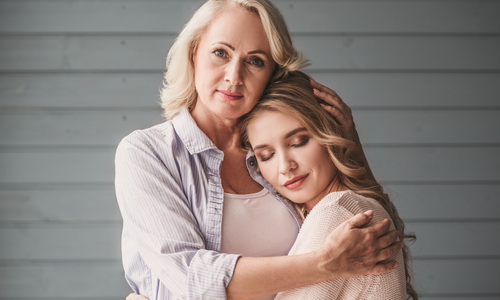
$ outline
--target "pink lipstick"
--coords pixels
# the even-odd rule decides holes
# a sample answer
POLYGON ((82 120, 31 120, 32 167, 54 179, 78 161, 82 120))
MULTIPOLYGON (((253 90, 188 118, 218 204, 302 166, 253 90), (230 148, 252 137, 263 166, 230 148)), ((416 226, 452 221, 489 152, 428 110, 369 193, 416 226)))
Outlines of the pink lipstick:
POLYGON ((243 98, 243 95, 238 93, 233 93, 228 91, 222 90, 217 90, 217 94, 222 98, 231 101, 235 101, 240 99, 243 98))
POLYGON ((300 187, 308 176, 310 174, 305 174, 307 175, 297 176, 287 181, 282 185, 288 189, 292 190, 297 188, 300 187))

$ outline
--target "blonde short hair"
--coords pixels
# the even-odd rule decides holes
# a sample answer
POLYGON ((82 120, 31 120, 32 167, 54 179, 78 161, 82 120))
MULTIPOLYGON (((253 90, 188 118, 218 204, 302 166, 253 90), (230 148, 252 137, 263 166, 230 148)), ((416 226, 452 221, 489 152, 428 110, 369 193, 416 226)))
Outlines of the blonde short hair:
POLYGON ((276 7, 270 2, 266 0, 209 0, 198 9, 177 37, 168 54, 166 65, 167 70, 164 77, 163 87, 161 91, 161 104, 164 111, 164 116, 168 119, 173 118, 182 108, 186 107, 191 110, 194 106, 198 95, 195 86, 192 59, 202 36, 210 24, 229 3, 237 4, 259 15, 270 44, 272 58, 277 66, 271 81, 282 77, 290 71, 298 70, 308 64, 301 54, 294 49, 284 18, 276 7))

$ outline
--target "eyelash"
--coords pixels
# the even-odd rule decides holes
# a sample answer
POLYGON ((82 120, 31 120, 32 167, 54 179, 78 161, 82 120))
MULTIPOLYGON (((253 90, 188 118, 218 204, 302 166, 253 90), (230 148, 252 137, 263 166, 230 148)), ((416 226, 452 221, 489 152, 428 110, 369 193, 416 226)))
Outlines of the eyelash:
POLYGON ((223 58, 227 56, 227 52, 225 50, 221 49, 217 49, 213 51, 213 54, 218 57, 221 58, 223 58), (222 56, 220 55, 218 54, 222 54, 222 56))
POLYGON ((257 57, 252 57, 249 61, 248 63, 252 66, 254 66, 260 68, 264 67, 265 65, 264 61, 261 59, 257 57), (256 61, 257 61, 257 64, 251 63, 255 61, 256 61))
MULTIPOLYGON (((249 65, 254 66, 258 68, 262 68, 265 67, 265 63, 261 58, 257 57, 251 57, 247 62, 249 65)), ((221 58, 226 58, 228 55, 226 51, 222 49, 217 49, 212 52, 216 57, 221 58)))
MULTIPOLYGON (((301 137, 302 141, 300 143, 296 144, 289 145, 291 146, 289 147, 298 148, 305 146, 309 142, 310 138, 308 137, 301 137)), ((259 157, 259 159, 261 162, 265 162, 271 159, 274 155, 274 153, 272 153, 272 154, 266 157, 259 157)))
POLYGON ((292 144, 291 146, 295 148, 298 148, 306 145, 309 141, 309 137, 301 137, 302 141, 300 143, 296 144, 292 144))

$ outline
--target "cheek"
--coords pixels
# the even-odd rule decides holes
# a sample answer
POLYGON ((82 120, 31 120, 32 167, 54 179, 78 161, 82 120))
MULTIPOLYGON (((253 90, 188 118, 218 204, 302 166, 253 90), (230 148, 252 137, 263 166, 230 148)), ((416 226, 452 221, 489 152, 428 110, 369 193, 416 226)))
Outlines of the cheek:
POLYGON ((259 165, 259 169, 261 174, 271 185, 276 186, 277 180, 276 172, 273 171, 273 169, 269 163, 264 164, 266 165, 259 165))

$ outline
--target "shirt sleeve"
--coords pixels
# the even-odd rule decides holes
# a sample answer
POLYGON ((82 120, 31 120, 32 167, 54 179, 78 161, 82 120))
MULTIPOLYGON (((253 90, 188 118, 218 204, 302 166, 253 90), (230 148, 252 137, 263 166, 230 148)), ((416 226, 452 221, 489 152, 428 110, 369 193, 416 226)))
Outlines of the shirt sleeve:
MULTIPOLYGON (((140 258, 168 290, 178 299, 226 299, 226 288, 233 274, 238 255, 224 254, 206 249, 204 239, 190 206, 190 202, 183 191, 181 179, 178 173, 178 167, 161 160, 148 142, 137 134, 125 138, 118 146, 115 159, 115 186, 117 198, 123 220, 124 233, 122 237, 122 245, 133 247, 138 251, 140 258)), ((138 291, 147 297, 156 298, 154 290, 138 291)), ((125 272, 127 276, 127 264, 137 264, 137 259, 128 261, 124 259, 125 272)), ((177 163, 173 158, 171 164, 177 163)))

